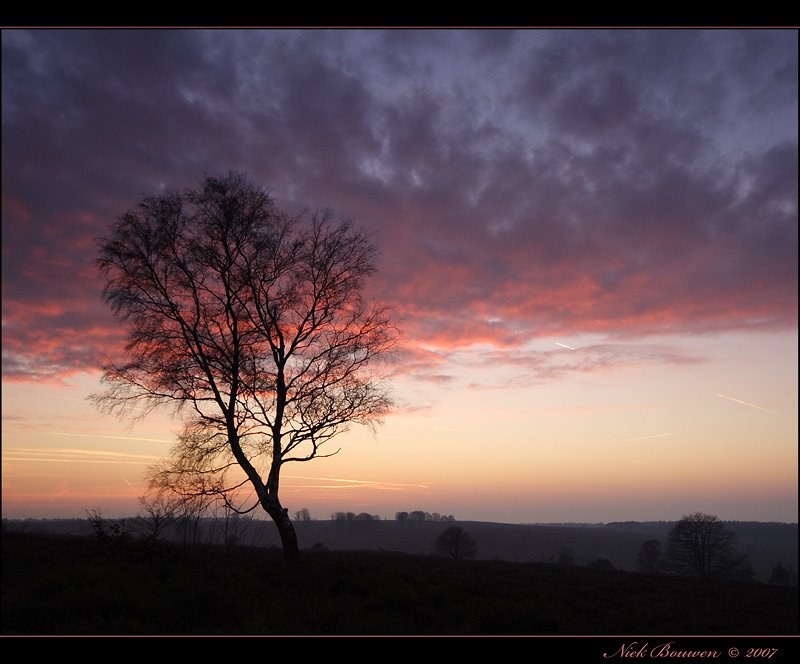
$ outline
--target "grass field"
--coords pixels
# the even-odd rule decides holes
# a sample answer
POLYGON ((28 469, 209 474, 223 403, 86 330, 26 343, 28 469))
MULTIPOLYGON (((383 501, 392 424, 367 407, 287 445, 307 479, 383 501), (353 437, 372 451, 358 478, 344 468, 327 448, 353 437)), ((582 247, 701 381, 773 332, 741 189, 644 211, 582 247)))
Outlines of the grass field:
POLYGON ((308 551, 299 564, 284 564, 279 551, 264 548, 207 546, 183 548, 172 544, 145 545, 142 541, 119 542, 113 549, 101 548, 94 539, 5 532, 2 541, 2 634, 80 635, 269 634, 305 635, 446 634, 570 635, 641 634, 798 634, 797 589, 617 571, 609 571, 535 563, 455 560, 399 553, 308 551))

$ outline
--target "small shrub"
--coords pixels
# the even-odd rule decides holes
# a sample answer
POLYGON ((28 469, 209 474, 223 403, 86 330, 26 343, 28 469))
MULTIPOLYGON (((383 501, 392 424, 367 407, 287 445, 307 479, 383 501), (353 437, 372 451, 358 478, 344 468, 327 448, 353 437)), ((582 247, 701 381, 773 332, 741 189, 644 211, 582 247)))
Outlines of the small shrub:
POLYGON ((586 566, 587 568, 600 570, 611 571, 615 570, 614 565, 607 559, 603 558, 599 558, 595 560, 590 562, 586 566))

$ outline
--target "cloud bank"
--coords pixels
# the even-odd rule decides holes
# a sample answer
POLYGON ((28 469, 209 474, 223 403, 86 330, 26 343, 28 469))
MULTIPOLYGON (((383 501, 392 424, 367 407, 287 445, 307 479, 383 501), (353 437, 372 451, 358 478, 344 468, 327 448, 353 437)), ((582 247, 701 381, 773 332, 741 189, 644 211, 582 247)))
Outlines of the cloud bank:
MULTIPOLYGON (((393 307, 409 351, 422 363, 427 348, 449 353, 478 342, 508 352, 542 336, 593 333, 616 337, 793 328, 797 317, 797 37, 793 31, 282 31, 4 30, 2 49, 2 110, 3 376, 8 380, 49 379, 97 367, 99 355, 119 350, 124 335, 100 301, 101 282, 93 266, 96 236, 144 195, 197 184, 204 175, 245 170, 289 209, 328 206, 370 229, 383 256, 373 292, 393 307)), ((428 381, 446 383, 448 371, 430 369, 428 381)), ((526 356, 515 359, 539 367, 542 360, 526 356)))

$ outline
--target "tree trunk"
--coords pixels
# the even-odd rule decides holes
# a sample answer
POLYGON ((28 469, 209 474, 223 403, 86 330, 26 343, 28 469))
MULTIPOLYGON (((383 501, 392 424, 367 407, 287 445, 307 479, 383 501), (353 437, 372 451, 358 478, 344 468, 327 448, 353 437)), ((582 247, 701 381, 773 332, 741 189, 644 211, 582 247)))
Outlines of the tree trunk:
POLYGON ((268 513, 273 520, 279 532, 281 539, 283 552, 285 561, 294 561, 299 560, 300 555, 296 533, 294 527, 288 514, 288 510, 282 507, 277 500, 275 505, 267 509, 268 513))

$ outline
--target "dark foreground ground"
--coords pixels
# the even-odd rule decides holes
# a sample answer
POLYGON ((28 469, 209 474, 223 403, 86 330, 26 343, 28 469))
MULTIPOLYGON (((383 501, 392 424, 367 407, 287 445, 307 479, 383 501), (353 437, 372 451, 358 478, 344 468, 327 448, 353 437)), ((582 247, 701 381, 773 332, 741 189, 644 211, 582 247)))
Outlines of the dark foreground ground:
POLYGON ((547 564, 488 561, 455 561, 437 557, 379 552, 306 552, 300 564, 284 564, 279 551, 253 547, 184 547, 130 542, 103 548, 93 539, 4 532, 2 543, 2 634, 176 635, 181 634, 286 634, 290 635, 445 634, 571 635, 666 634, 798 634, 797 588, 709 581, 674 576, 556 566, 547 564))

